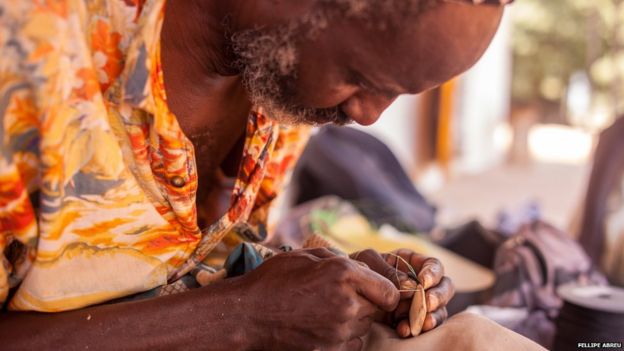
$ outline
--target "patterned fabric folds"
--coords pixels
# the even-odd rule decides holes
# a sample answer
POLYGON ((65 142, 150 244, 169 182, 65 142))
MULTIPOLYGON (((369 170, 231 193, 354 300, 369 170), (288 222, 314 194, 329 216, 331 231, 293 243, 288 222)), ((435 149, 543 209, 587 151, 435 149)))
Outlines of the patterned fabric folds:
POLYGON ((79 308, 150 290, 178 279, 202 262, 239 222, 247 222, 252 226, 265 225, 267 211, 280 186, 306 141, 307 129, 281 126, 263 115, 261 108, 255 108, 248 121, 243 160, 228 212, 209 228, 199 228, 195 199, 198 183, 193 146, 183 133, 175 117, 168 109, 160 65, 159 42, 165 0, 0 0, 0 7, 0 215, 0 303, 13 310, 60 311, 79 308))

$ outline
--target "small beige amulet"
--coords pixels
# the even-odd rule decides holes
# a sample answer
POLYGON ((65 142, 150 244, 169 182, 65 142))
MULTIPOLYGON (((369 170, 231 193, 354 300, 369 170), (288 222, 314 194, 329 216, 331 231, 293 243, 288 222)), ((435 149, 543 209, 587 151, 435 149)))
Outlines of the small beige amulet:
POLYGON ((411 336, 416 336, 420 334, 426 317, 427 309, 425 295, 425 290, 422 285, 412 280, 406 280, 401 285, 402 290, 414 291, 414 293, 410 307, 409 316, 410 330, 411 336))
POLYGON ((420 334, 426 317, 427 309, 425 297, 425 290, 422 285, 418 284, 411 303, 409 314, 410 331, 412 336, 416 336, 420 334))

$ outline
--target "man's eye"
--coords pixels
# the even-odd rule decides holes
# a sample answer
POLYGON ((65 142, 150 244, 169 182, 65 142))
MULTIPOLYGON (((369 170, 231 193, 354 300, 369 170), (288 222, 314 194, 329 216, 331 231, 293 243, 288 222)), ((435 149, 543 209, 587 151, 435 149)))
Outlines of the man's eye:
POLYGON ((395 99, 398 94, 388 90, 384 90, 376 87, 367 81, 361 80, 362 81, 358 81, 358 84, 359 88, 371 94, 382 96, 388 99, 395 99))
POLYGON ((352 84, 359 87, 360 89, 369 91, 373 91, 375 90, 371 84, 362 76, 362 74, 354 70, 351 70, 348 75, 348 79, 351 83, 352 84))
POLYGON ((376 91, 376 89, 368 82, 363 80, 359 80, 358 83, 358 85, 361 89, 369 91, 376 91))

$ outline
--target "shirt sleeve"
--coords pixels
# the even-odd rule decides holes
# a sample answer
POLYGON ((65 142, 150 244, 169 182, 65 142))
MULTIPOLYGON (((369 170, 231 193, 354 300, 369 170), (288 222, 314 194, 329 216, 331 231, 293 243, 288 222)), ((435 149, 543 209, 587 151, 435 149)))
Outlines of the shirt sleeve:
POLYGON ((261 185, 249 222, 255 225, 262 224, 267 227, 268 216, 274 200, 282 189, 287 185, 295 165, 307 144, 312 128, 305 126, 281 126, 276 144, 267 167, 266 173, 261 185))

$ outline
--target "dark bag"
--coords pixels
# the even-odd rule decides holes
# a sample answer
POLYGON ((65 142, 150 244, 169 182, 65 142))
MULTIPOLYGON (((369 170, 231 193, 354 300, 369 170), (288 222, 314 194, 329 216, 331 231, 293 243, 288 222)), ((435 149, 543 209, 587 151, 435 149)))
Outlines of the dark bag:
POLYGON ((300 204, 323 196, 334 195, 351 202, 370 220, 377 225, 388 223, 402 231, 417 232, 427 232, 434 227, 436 210, 416 189, 396 158, 387 146, 373 136, 352 128, 329 126, 325 126, 311 138, 294 172, 292 181, 295 203, 300 204))
POLYGON ((590 259, 581 246, 567 234, 544 222, 537 221, 523 226, 518 233, 501 245, 496 254, 494 269, 497 277, 493 291, 493 296, 489 304, 500 307, 508 307, 525 308, 528 314, 526 319, 511 329, 539 343, 548 349, 552 346, 556 330, 555 320, 563 304, 562 300, 556 293, 558 287, 566 283, 575 282, 587 284, 606 284, 606 278, 595 270, 590 259))
POLYGON ((555 290, 561 285, 572 282, 599 284, 605 284, 607 279, 595 270, 590 259, 581 246, 566 233, 542 221, 536 221, 528 225, 524 225, 516 235, 506 241, 497 251, 494 268, 497 278, 493 291, 492 305, 503 307, 526 307, 530 310, 543 310, 551 317, 555 317, 562 303, 555 290))
POLYGON ((503 243, 505 236, 495 231, 486 229, 478 220, 472 220, 460 226, 444 230, 434 230, 430 237, 433 242, 457 254, 483 266, 489 269, 493 268, 497 248, 503 243))

